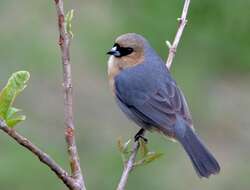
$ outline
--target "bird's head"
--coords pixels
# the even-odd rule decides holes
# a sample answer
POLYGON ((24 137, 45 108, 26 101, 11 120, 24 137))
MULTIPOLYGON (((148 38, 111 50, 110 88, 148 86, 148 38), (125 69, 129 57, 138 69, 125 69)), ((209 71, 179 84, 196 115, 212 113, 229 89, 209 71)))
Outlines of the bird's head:
POLYGON ((133 33, 128 33, 120 36, 116 39, 112 48, 106 53, 110 55, 110 57, 108 61, 108 70, 109 82, 112 89, 114 89, 113 84, 114 86, 114 78, 123 70, 127 68, 135 66, 144 62, 145 54, 146 50, 149 45, 146 39, 140 35, 133 33))
POLYGON ((116 39, 114 44, 112 48, 106 53, 112 56, 110 56, 110 61, 115 62, 111 64, 116 64, 116 66, 118 66, 122 69, 129 67, 134 66, 143 62, 144 61, 145 47, 146 43, 147 45, 147 41, 140 35, 133 33, 128 33, 120 36, 116 39))

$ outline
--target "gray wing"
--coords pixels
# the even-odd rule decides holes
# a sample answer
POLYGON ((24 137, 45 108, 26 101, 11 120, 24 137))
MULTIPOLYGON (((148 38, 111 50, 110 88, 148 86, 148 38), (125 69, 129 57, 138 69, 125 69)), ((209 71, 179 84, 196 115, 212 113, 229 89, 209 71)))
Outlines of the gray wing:
POLYGON ((167 76, 165 80, 161 80, 156 83, 144 86, 145 82, 146 81, 135 81, 129 84, 121 78, 117 78, 116 83, 116 95, 123 105, 127 107, 134 115, 142 120, 147 124, 155 127, 169 136, 173 136, 174 131, 173 127, 176 121, 177 114, 187 121, 190 125, 192 124, 191 117, 185 98, 183 94, 176 84, 175 81, 167 76), (150 85, 156 86, 153 89, 150 85), (139 85, 143 85, 143 87, 139 85))

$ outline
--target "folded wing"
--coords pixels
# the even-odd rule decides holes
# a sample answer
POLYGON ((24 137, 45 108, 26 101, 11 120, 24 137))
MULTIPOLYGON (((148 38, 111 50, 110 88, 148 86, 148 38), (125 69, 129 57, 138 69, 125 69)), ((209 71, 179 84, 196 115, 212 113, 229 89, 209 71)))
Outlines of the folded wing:
POLYGON ((180 116, 192 126, 191 116, 184 96, 181 91, 173 80, 172 81, 168 79, 168 80, 161 81, 161 84, 157 86, 154 90, 148 91, 143 89, 133 88, 130 84, 129 91, 124 92, 122 88, 122 84, 117 81, 117 86, 116 95, 125 106, 138 117, 142 119, 147 123, 151 125, 161 131, 170 136, 173 136, 174 131, 173 127, 176 121, 177 114, 180 116))

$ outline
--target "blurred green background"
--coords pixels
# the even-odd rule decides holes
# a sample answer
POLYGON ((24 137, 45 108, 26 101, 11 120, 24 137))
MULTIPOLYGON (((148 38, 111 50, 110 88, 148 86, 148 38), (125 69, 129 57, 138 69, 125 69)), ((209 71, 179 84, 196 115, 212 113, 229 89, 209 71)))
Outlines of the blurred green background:
MULTIPOLYGON (((164 153, 163 157, 149 165, 137 169, 129 176, 128 190, 165 189, 192 190, 202 189, 207 190, 232 190, 236 189, 245 190, 250 189, 250 152, 249 148, 250 140, 250 121, 249 117, 250 109, 250 34, 249 0, 213 0, 209 1, 193 0, 190 9, 187 26, 178 49, 171 71, 185 93, 192 111, 194 124, 198 132, 219 160, 222 170, 218 176, 212 176, 209 180, 197 178, 190 162, 179 144, 168 141, 157 134, 148 134, 150 149, 164 153)), ((81 162, 88 189, 96 190, 100 189, 105 190, 115 189, 122 170, 122 161, 116 147, 117 138, 121 136, 125 139, 131 138, 137 130, 134 124, 128 121, 115 104, 108 87, 106 70, 107 60, 106 51, 113 45, 113 41, 118 35, 128 32, 136 32, 145 36, 165 60, 168 51, 164 40, 172 40, 177 28, 177 18, 181 12, 183 1, 179 0, 132 1, 112 0, 94 0, 66 1, 65 9, 75 9, 75 17, 73 23, 74 38, 72 42, 71 51, 73 72, 75 122, 77 129, 77 141, 79 148, 81 162)), ((57 43, 58 35, 54 1, 37 1, 25 0, 21 1, 7 0, 0 0, 0 87, 2 88, 11 74, 18 70, 28 70, 31 74, 31 79, 26 90, 18 98, 15 104, 17 108, 22 108, 28 119, 16 128, 19 132, 29 138, 47 152, 66 168, 68 168, 68 159, 65 149, 63 115, 62 76, 62 70, 60 62, 60 53, 57 43)), ((62 183, 43 165, 27 151, 22 148, 1 132, 0 137, 0 190, 26 190, 65 189, 62 183)))

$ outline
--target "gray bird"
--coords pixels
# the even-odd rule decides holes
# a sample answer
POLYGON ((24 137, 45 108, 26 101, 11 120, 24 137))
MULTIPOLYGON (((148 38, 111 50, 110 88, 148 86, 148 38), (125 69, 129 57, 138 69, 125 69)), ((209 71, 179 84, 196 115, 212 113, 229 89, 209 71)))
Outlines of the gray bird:
POLYGON ((142 137, 144 130, 157 131, 165 135, 178 141, 182 145, 192 162, 194 168, 198 176, 207 178, 212 174, 217 174, 220 170, 220 166, 214 157, 206 147, 195 131, 193 126, 190 112, 184 96, 182 92, 171 75, 164 62, 161 58, 150 45, 146 39, 140 35, 133 33, 128 33, 118 37, 115 41, 113 48, 107 54, 111 55, 108 61, 108 71, 109 83, 116 100, 120 108, 126 115, 130 119, 136 123, 141 128, 135 136, 135 141, 142 137))

